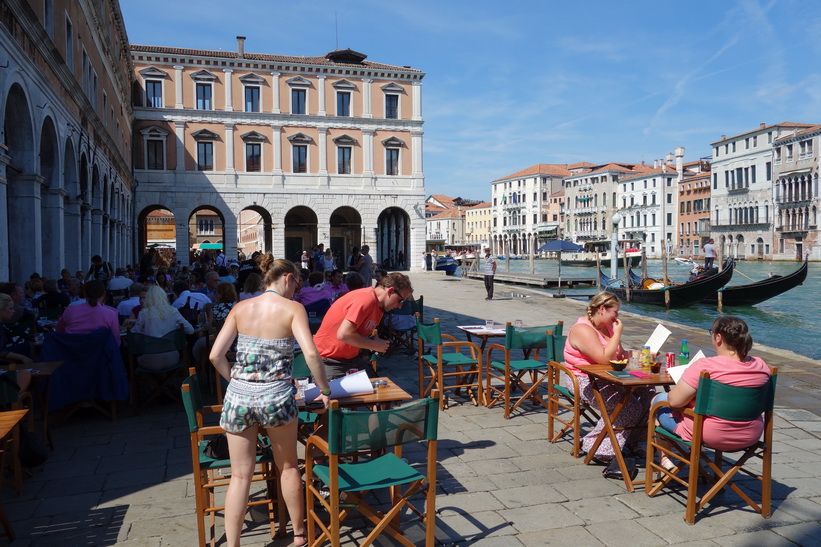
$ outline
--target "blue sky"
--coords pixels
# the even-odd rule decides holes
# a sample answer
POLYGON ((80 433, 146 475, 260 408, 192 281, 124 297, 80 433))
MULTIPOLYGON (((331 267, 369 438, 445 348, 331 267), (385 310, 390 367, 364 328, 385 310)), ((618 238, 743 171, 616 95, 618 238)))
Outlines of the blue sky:
POLYGON ((785 121, 821 123, 821 2, 802 0, 712 0, 560 1, 412 0, 402 3, 362 0, 344 2, 259 0, 120 0, 131 43, 210 49, 236 50, 236 35, 247 35, 246 52, 313 56, 327 53, 338 46, 364 52, 372 61, 411 66, 428 73, 423 81, 424 155, 427 193, 489 200, 491 181, 538 163, 609 162, 651 162, 680 146, 686 146, 685 162, 710 155, 710 142, 767 124, 785 121))

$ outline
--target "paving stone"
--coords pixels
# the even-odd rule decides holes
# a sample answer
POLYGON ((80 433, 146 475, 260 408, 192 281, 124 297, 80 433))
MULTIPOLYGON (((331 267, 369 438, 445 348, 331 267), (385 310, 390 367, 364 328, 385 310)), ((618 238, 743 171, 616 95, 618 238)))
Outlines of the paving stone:
POLYGON ((772 511, 773 515, 778 512, 784 511, 794 516, 801 521, 811 521, 813 520, 821 522, 821 498, 816 498, 812 499, 795 497, 783 500, 773 503, 773 507, 772 511))
POLYGON ((470 462, 479 460, 500 459, 509 458, 516 455, 507 445, 495 443, 491 441, 475 441, 466 447, 460 458, 463 462, 470 462))
POLYGON ((666 537, 676 537, 671 534, 665 533, 662 535, 658 535, 642 526, 638 521, 634 520, 628 521, 615 521, 600 523, 596 523, 586 526, 586 530, 591 534, 599 541, 605 545, 624 546, 622 545, 639 546, 655 546, 664 545, 668 543, 661 538, 666 537))
POLYGON ((101 496, 100 492, 82 493, 84 494, 56 496, 43 499, 39 506, 36 508, 35 516, 45 516, 64 515, 69 510, 75 511, 85 509, 90 510, 96 506, 101 496))
POLYGON ((805 546, 821 544, 821 527, 817 521, 815 522, 808 522, 780 527, 772 529, 773 532, 799 545, 805 546))
POLYGON ((638 517, 637 513, 628 506, 620 502, 619 497, 601 497, 603 498, 585 499, 568 501, 563 506, 582 519, 587 523, 606 522, 617 520, 628 520, 638 517))
POLYGON ((468 463, 469 467, 474 470, 477 475, 482 476, 504 476, 509 473, 515 473, 521 471, 521 469, 517 467, 514 459, 492 459, 488 460, 474 461, 468 463))
POLYGON ((762 530, 754 532, 740 533, 732 536, 728 536, 721 539, 721 545, 727 547, 748 547, 754 545, 757 547, 791 547, 795 545, 792 541, 788 540, 771 530, 762 530))
POLYGON ((538 469, 536 470, 530 470, 519 472, 508 473, 500 476, 491 476, 487 477, 494 488, 507 488, 530 485, 545 485, 563 482, 564 478, 561 474, 553 470, 547 469, 538 469))
POLYGON ((470 513, 485 511, 493 511, 503 509, 504 505, 495 497, 483 492, 477 493, 471 493, 469 492, 445 496, 444 498, 437 498, 437 509, 443 517, 450 513, 464 511, 470 513))
POLYGON ((504 488, 491 492, 498 499, 508 508, 514 508, 538 504, 564 502, 568 500, 566 497, 553 488, 545 485, 533 485, 511 488, 504 488))
POLYGON ((527 547, 534 547, 546 545, 551 545, 566 546, 570 545, 579 546, 587 546, 604 545, 600 541, 582 526, 569 526, 569 527, 550 530, 549 532, 536 532, 521 534, 516 537, 527 547))
POLYGON ((511 522, 516 529, 522 533, 533 532, 584 524, 583 520, 576 516, 560 503, 544 503, 499 511, 501 516, 511 522))
POLYGON ((624 482, 620 481, 610 480, 599 477, 594 479, 583 479, 570 482, 553 484, 553 487, 566 496, 568 500, 585 499, 616 495, 625 492, 624 482))
MULTIPOLYGON (((735 530, 712 519, 702 513, 696 516, 696 525, 689 525, 683 520, 684 512, 683 507, 680 513, 666 517, 643 517, 629 522, 634 525, 639 524, 661 538, 675 538, 678 542, 707 540, 734 534, 735 530)), ((615 527, 623 523, 608 523, 615 527)), ((601 539, 601 535, 595 534, 601 539)))
POLYGON ((458 542, 459 544, 472 545, 483 538, 515 535, 518 531, 496 511, 487 511, 472 513, 449 511, 437 517, 437 540, 442 541, 447 538, 452 542, 458 542))

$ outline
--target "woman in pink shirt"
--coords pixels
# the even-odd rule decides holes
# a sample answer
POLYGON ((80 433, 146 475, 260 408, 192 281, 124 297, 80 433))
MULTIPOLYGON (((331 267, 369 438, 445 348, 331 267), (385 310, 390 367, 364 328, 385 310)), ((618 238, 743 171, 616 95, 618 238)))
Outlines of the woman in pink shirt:
MULTIPOLYGON (((759 387, 768 381, 771 373, 769 368, 762 359, 748 355, 753 343, 747 324, 742 319, 732 316, 722 316, 714 321, 711 331, 712 343, 718 356, 699 359, 686 370, 677 384, 670 392, 658 394, 653 402, 666 400, 671 406, 657 413, 657 423, 687 441, 692 439, 693 418, 683 414, 678 410, 686 407, 693 408, 701 372, 708 371, 712 379, 725 384, 743 387, 759 387)), ((729 421, 714 417, 707 417, 703 424, 703 442, 715 450, 732 451, 745 448, 760 439, 764 426, 763 417, 747 422, 729 421)), ((660 464, 671 470, 673 464, 664 456, 660 464)))
MULTIPOLYGON (((607 363, 622 356, 623 350, 620 341, 624 323, 618 318, 620 302, 615 295, 601 291, 593 297, 588 304, 586 317, 582 317, 570 328, 564 350, 564 361, 577 377, 582 399, 598 409, 590 379, 584 371, 586 365, 607 363)), ((653 393, 652 388, 638 388, 634 390, 614 423, 619 451, 625 447, 639 453, 639 446, 645 435, 643 427, 653 393)), ((602 382, 600 389, 608 413, 611 413, 624 394, 625 388, 608 382, 602 382)), ((606 436, 596 451, 596 458, 602 461, 611 461, 615 453, 610 438, 606 436)), ((600 420, 582 440, 582 450, 589 451, 604 426, 604 422, 600 420)), ((568 388, 573 389, 572 380, 566 379, 568 388)))
POLYGON ((104 282, 96 280, 91 280, 84 285, 86 302, 66 308, 56 325, 56 331, 62 333, 87 333, 100 328, 110 328, 119 347, 120 344, 120 332, 118 315, 115 309, 103 304, 106 292, 104 282))

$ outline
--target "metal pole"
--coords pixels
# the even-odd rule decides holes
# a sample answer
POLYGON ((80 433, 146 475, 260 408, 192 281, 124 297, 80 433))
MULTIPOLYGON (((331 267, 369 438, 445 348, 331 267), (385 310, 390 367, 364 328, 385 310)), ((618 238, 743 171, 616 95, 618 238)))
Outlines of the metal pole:
POLYGON ((610 276, 612 280, 617 280, 618 259, 617 255, 618 235, 618 225, 621 219, 621 216, 618 212, 613 215, 612 220, 611 249, 611 272, 610 276))

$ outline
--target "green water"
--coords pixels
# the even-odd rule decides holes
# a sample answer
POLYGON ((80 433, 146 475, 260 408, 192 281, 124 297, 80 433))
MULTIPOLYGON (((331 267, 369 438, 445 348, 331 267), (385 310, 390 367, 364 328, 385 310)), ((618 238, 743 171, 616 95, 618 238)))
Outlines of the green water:
MULTIPOLYGON (((817 327, 812 326, 819 319, 817 306, 821 301, 821 264, 810 262, 808 275, 804 284, 774 298, 753 306, 725 307, 723 313, 739 316, 747 322, 755 341, 770 346, 789 350, 821 361, 821 345, 817 327)), ((708 330, 718 313, 715 307, 699 304, 686 308, 667 310, 656 306, 622 303, 623 310, 708 330)), ((770 273, 784 275, 797 269, 801 263, 789 262, 738 261, 731 285, 751 283, 742 273, 757 281, 768 277, 770 273)), ((561 266, 562 278, 579 277, 596 277, 595 268, 561 266)), ((691 267, 670 262, 668 266, 668 275, 672 281, 686 282, 691 267)), ((557 260, 535 260, 534 265, 535 274, 558 275, 557 260)), ((529 273, 529 262, 525 260, 512 260, 510 264, 510 272, 529 273)), ((648 264, 648 274, 652 277, 661 277, 662 263, 658 260, 650 260, 648 264)), ((569 296, 595 293, 595 286, 562 291, 569 296)), ((507 271, 505 262, 500 260, 497 264, 499 273, 507 271)), ((609 276, 609 263, 602 270, 609 276)), ((637 267, 634 272, 640 273, 637 267)), ((620 276, 624 275, 620 269, 620 276)))

